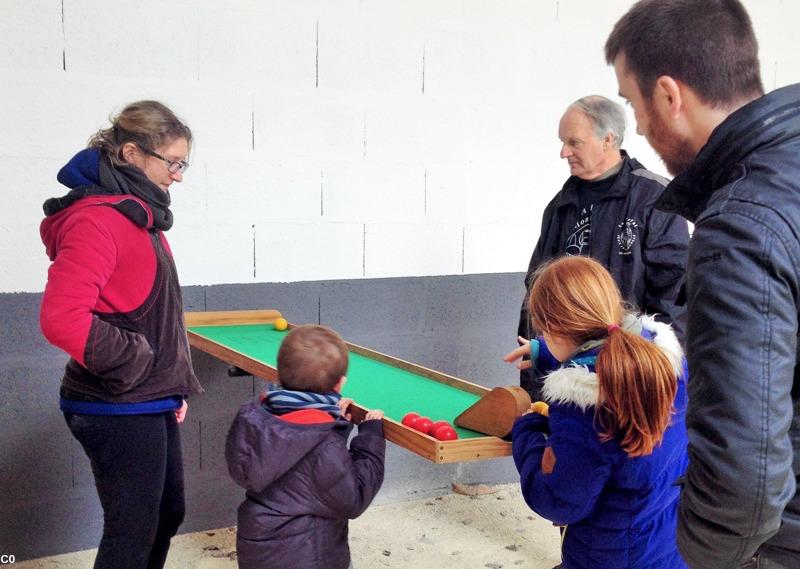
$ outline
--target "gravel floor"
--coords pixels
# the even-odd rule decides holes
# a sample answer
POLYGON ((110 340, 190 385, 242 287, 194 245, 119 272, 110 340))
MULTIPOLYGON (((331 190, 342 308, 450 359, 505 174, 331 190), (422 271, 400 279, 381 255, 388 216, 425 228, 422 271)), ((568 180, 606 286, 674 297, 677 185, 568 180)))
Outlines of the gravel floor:
MULTIPOLYGON (((350 525, 351 550, 355 569, 393 568, 400 569, 509 569, 513 568, 550 569, 559 562, 559 531, 530 511, 521 497, 518 483, 491 487, 466 487, 466 491, 479 493, 471 496, 455 493, 423 500, 374 506, 350 525)), ((174 539, 166 569, 236 569, 235 528, 223 528, 217 530, 180 535, 174 539)), ((15 563, 16 569, 86 569, 92 566, 94 550, 15 563)))

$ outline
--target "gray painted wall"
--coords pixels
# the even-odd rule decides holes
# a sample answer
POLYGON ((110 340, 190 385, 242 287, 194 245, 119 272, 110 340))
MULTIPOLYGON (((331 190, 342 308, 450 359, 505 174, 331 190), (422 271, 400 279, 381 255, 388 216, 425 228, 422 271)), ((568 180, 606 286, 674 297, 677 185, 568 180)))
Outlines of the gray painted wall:
MULTIPOLYGON (((190 287, 183 289, 186 311, 278 308, 292 323, 321 323, 335 328, 346 340, 491 387, 517 383, 516 371, 499 358, 513 347, 522 292, 522 273, 479 275, 190 287)), ((20 560, 96 547, 102 528, 102 517, 88 460, 69 432, 58 409, 58 386, 66 356, 41 338, 38 323, 39 294, 0 294, 0 312, 3 316, 0 345, 0 553, 14 555, 20 560)), ((193 351, 194 364, 206 393, 191 399, 188 418, 182 429, 187 499, 187 518, 180 531, 186 532, 234 525, 243 492, 228 477, 222 451, 228 426, 238 407, 262 389, 262 380, 250 377, 228 377, 226 365, 201 352, 193 351)), ((511 458, 454 465, 435 465, 392 444, 388 445, 386 479, 376 503, 400 501, 449 492, 451 481, 497 483, 517 480, 511 458)))

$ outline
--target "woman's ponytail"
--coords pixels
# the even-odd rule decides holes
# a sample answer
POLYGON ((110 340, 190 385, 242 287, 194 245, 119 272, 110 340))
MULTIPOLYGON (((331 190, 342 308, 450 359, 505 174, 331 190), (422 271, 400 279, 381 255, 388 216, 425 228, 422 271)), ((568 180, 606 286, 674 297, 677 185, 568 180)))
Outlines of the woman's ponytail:
POLYGON ((167 106, 157 101, 145 100, 129 104, 118 114, 110 118, 112 126, 95 133, 88 142, 89 148, 97 148, 117 166, 127 164, 121 153, 125 143, 132 142, 144 151, 153 151, 163 145, 180 138, 185 139, 191 148, 192 132, 167 106))

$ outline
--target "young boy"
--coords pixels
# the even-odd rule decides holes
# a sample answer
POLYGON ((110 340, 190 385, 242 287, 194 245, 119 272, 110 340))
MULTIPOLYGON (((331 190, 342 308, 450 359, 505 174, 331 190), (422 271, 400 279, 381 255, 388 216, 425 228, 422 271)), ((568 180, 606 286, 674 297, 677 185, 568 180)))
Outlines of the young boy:
POLYGON ((246 489, 246 498, 238 510, 237 552, 240 569, 346 569, 350 564, 348 541, 348 520, 358 517, 372 501, 383 481, 385 444, 381 419, 383 411, 369 410, 348 450, 347 441, 353 425, 346 410, 352 401, 340 396, 348 364, 348 351, 341 337, 329 328, 309 325, 295 328, 285 337, 278 354, 278 378, 283 389, 269 392, 260 404, 255 402, 242 406, 231 427, 226 444, 226 457, 230 474, 238 484, 246 489))

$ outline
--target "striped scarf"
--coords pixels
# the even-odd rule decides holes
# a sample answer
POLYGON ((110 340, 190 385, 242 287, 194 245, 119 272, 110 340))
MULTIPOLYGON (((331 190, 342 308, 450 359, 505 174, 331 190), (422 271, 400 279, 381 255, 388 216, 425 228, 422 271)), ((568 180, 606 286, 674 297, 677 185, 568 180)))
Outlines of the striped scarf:
POLYGON ((267 392, 262 403, 264 409, 275 415, 283 415, 295 411, 307 409, 317 409, 329 413, 335 418, 340 417, 341 413, 337 405, 342 396, 334 392, 324 394, 304 391, 296 391, 284 389, 267 392))

